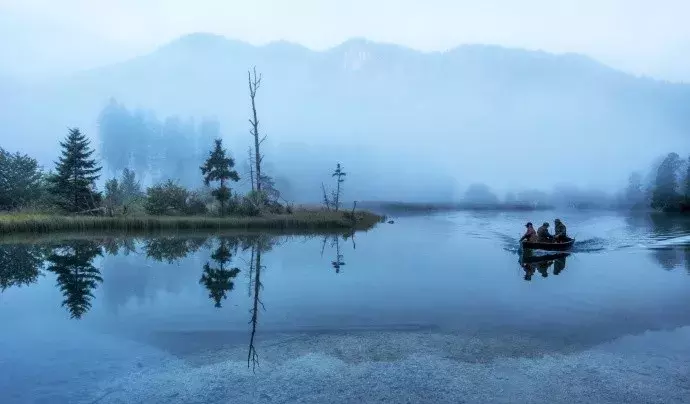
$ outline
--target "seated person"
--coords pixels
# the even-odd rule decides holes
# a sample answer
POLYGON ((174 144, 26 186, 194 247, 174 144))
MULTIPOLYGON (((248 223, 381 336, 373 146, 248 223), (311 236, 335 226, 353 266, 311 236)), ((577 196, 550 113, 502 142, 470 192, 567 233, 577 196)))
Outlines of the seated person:
POLYGON ((560 219, 555 219, 555 241, 558 242, 564 242, 570 240, 568 236, 567 235, 567 231, 566 227, 562 222, 560 219))
POLYGON ((536 232, 533 227, 533 224, 529 221, 525 226, 527 229, 525 233, 520 240, 520 242, 525 241, 533 242, 537 241, 537 236, 536 232))
POLYGON ((549 224, 548 222, 544 222, 542 226, 539 227, 537 231, 538 241, 541 242, 553 242, 553 236, 549 233, 548 226, 549 228, 549 224))

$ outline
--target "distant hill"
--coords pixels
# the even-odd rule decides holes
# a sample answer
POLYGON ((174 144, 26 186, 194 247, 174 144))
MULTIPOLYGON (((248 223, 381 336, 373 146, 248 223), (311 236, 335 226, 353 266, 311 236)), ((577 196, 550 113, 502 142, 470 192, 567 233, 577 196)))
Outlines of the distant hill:
POLYGON ((338 160, 354 173, 350 185, 366 199, 406 200, 426 191, 447 199, 472 182, 485 182, 501 190, 569 183, 603 187, 622 186, 630 170, 646 166, 653 158, 670 150, 690 153, 690 87, 626 75, 582 55, 562 55, 478 45, 458 47, 442 53, 423 53, 399 46, 354 39, 320 53, 285 41, 257 47, 211 34, 190 34, 159 48, 148 55, 28 88, 8 90, 0 84, 2 99, 13 99, 0 113, 5 131, 18 136, 2 139, 7 148, 39 154, 47 161, 55 156, 57 140, 64 135, 66 126, 78 125, 94 136, 97 114, 111 96, 126 105, 154 110, 158 115, 217 116, 223 132, 235 155, 243 159, 249 144, 248 123, 247 69, 255 65, 264 77, 257 101, 262 126, 268 135, 266 154, 276 170, 304 177, 305 186, 318 198, 319 184, 310 184, 318 173, 328 180, 328 170, 338 160))

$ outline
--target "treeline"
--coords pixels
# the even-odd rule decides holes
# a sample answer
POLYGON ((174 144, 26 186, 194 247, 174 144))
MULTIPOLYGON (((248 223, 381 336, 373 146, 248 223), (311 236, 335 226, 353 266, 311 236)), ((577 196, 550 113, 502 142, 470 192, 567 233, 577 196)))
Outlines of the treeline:
POLYGON ((203 119, 199 124, 190 119, 184 119, 177 116, 168 117, 161 121, 152 114, 142 110, 131 111, 112 98, 101 112, 98 121, 98 137, 100 141, 100 152, 105 166, 111 174, 119 173, 126 169, 134 171, 138 177, 154 183, 172 179, 186 187, 196 187, 202 184, 197 170, 204 160, 212 141, 221 137, 219 121, 212 119, 203 119))
MULTIPOLYGON (((193 215, 206 214, 255 216, 264 213, 292 213, 292 206, 283 199, 273 179, 266 171, 261 146, 266 137, 260 133, 255 100, 262 76, 254 71, 247 72, 251 104, 250 133, 252 140, 247 163, 249 188, 244 194, 235 189, 241 178, 235 167, 235 161, 223 144, 217 121, 204 121, 199 128, 172 118, 161 124, 138 113, 131 114, 113 100, 100 117, 100 131, 104 160, 100 161, 94 157, 95 151, 89 139, 77 128, 70 129, 64 141, 60 142, 61 154, 53 169, 45 173, 34 158, 20 153, 12 154, 0 148, 0 210, 10 211, 26 209, 55 213, 125 215, 133 213, 145 213, 151 215, 193 215), (96 183, 102 176, 105 161, 112 175, 99 191, 96 183), (152 185, 144 189, 140 178, 148 174, 153 180, 152 185)), ((339 164, 332 176, 336 181, 336 188, 327 199, 326 209, 338 210, 341 204, 342 185, 345 174, 339 164)))
POLYGON ((32 157, 18 153, 14 155, 0 148, 0 210, 10 211, 23 209, 59 213, 86 213, 114 215, 136 213, 146 213, 152 215, 188 215, 214 213, 224 214, 256 215, 262 212, 279 213, 291 212, 291 208, 278 202, 280 193, 271 187, 271 183, 264 180, 261 192, 255 189, 244 195, 232 191, 230 184, 239 181, 240 177, 234 169, 235 161, 227 155, 220 138, 215 140, 203 166, 197 166, 194 172, 204 186, 192 191, 175 181, 169 180, 152 185, 144 190, 134 171, 125 167, 119 176, 107 180, 103 190, 97 189, 96 182, 101 176, 102 167, 99 161, 93 157, 95 150, 91 147, 90 140, 77 128, 72 128, 61 145, 62 152, 52 171, 45 172, 32 157))
POLYGON ((129 112, 114 101, 105 109, 99 120, 103 154, 113 177, 107 180, 103 190, 97 189, 96 182, 102 175, 103 163, 96 159, 89 139, 77 128, 70 129, 64 141, 60 142, 61 154, 52 171, 44 172, 34 158, 18 153, 12 154, 0 148, 0 210, 18 210, 24 208, 62 213, 127 214, 140 211, 153 215, 182 215, 214 213, 221 214, 257 215, 261 213, 291 213, 291 206, 279 203, 280 195, 272 178, 262 169, 264 157, 260 147, 266 137, 260 134, 255 101, 262 77, 254 71, 248 72, 251 106, 250 133, 253 138, 249 159, 249 171, 250 191, 243 195, 233 191, 234 184, 240 181, 240 176, 235 169, 235 161, 224 148, 217 121, 204 121, 197 130, 193 125, 184 125, 174 118, 160 124, 137 113, 127 116, 129 112), (144 191, 141 183, 142 173, 149 173, 157 181, 144 191), (195 192, 189 189, 197 185, 195 192))
POLYGON ((651 209, 666 212, 690 212, 690 157, 686 160, 682 159, 677 153, 671 152, 663 159, 660 164, 652 169, 646 181, 641 172, 635 172, 630 175, 627 188, 621 196, 620 206, 625 208, 637 210, 651 209))

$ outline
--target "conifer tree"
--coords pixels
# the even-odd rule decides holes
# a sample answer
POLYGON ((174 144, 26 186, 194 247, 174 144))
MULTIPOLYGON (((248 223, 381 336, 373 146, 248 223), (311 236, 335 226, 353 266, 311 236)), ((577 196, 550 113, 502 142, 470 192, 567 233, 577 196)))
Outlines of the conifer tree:
POLYGON ((220 211, 221 217, 225 212, 225 205, 230 198, 231 194, 230 188, 226 186, 226 181, 232 181, 236 182, 240 179, 238 173, 233 168, 235 164, 234 159, 226 156, 226 151, 222 146, 222 139, 215 139, 215 148, 209 154, 209 156, 204 165, 200 167, 201 171, 204 176, 204 183, 207 187, 212 182, 219 181, 219 187, 213 190, 212 195, 220 202, 220 211))
POLYGON ((87 209, 94 208, 101 196, 95 191, 95 180, 99 178, 101 167, 97 165, 96 160, 91 158, 94 152, 90 145, 90 141, 82 134, 78 128, 69 129, 69 133, 65 141, 60 142, 62 149, 62 155, 56 163, 55 173, 50 179, 50 192, 55 198, 55 202, 62 208, 69 212, 76 212, 87 209))

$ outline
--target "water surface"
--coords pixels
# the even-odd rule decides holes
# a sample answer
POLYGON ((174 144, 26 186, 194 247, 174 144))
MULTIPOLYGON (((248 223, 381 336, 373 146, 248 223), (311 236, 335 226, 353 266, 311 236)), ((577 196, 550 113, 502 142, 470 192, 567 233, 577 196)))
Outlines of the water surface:
POLYGON ((689 402, 690 380, 690 221, 659 216, 570 213, 560 215, 578 241, 570 256, 523 258, 516 248, 524 221, 552 221, 556 214, 541 212, 527 218, 523 214, 463 213, 401 218, 363 234, 307 237, 179 235, 152 237, 67 237, 32 243, 9 241, 0 245, 0 345, 0 388, 3 403, 254 402, 637 402, 689 402))

